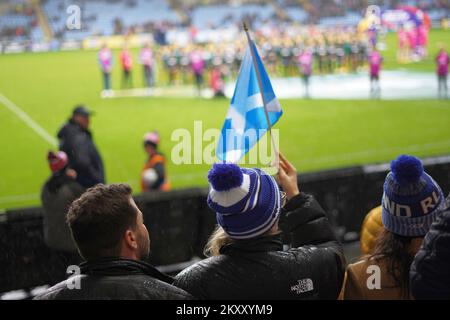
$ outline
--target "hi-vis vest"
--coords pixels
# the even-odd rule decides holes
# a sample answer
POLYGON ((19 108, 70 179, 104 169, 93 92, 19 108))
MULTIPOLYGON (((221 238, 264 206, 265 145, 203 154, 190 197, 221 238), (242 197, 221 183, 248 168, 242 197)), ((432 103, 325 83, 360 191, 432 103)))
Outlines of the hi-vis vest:
MULTIPOLYGON (((142 176, 145 170, 152 168, 154 168, 157 164, 161 163, 165 168, 165 158, 162 154, 157 154, 148 159, 148 160, 145 164, 142 170, 141 175, 141 189, 142 191, 146 191, 150 190, 146 187, 143 179, 142 176)), ((156 190, 167 191, 171 190, 170 189, 170 184, 167 177, 167 172, 168 171, 164 170, 164 174, 163 181, 160 185, 156 190)))

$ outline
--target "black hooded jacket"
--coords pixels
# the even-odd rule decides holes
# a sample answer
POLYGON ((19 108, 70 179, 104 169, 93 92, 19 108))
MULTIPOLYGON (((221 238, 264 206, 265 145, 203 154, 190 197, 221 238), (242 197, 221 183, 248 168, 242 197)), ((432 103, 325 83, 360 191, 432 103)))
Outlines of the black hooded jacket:
POLYGON ((179 273, 175 278, 174 284, 200 299, 337 299, 343 280, 345 261, 341 245, 337 241, 323 210, 314 198, 310 195, 301 193, 290 200, 286 205, 281 215, 279 225, 284 234, 265 236, 253 239, 236 241, 221 248, 221 254, 201 261, 179 273), (282 236, 287 238, 291 246, 289 250, 283 250, 282 236))
POLYGON ((60 141, 60 149, 68 155, 70 167, 74 169, 77 173, 77 180, 83 187, 88 188, 100 183, 104 183, 105 181, 103 163, 100 155, 92 139, 92 135, 90 131, 81 127, 71 119, 58 132, 58 138, 60 141))
POLYGON ((416 255, 411 267, 410 274, 410 288, 415 299, 450 299, 450 208, 440 214, 430 228, 424 239, 422 246, 416 255))
POLYGON ((81 263, 80 268, 81 274, 75 275, 64 281, 57 284, 49 289, 44 293, 36 297, 35 300, 130 300, 179 300, 192 299, 191 295, 184 291, 171 285, 174 279, 160 272, 150 265, 144 262, 120 258, 106 258, 93 262, 81 263), (79 285, 77 289, 77 281, 79 281, 79 285))

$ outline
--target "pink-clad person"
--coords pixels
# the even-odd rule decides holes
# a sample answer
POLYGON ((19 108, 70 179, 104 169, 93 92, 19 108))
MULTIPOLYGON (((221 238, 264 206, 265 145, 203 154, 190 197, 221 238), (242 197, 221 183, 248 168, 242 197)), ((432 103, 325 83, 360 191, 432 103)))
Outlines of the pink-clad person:
POLYGON ((140 52, 139 59, 140 62, 143 66, 144 75, 144 79, 146 87, 152 87, 154 84, 153 69, 154 71, 154 61, 153 52, 148 43, 146 43, 140 52))
POLYGON ((110 76, 112 68, 113 60, 113 56, 110 49, 108 48, 106 44, 103 44, 98 54, 98 60, 102 74, 103 74, 103 84, 104 90, 110 90, 111 88, 110 76))
POLYGON ((195 50, 191 52, 190 57, 190 62, 192 70, 194 74, 197 88, 199 97, 201 95, 201 91, 203 82, 203 74, 205 66, 205 65, 202 52, 198 49, 193 49, 195 50))
POLYGON ((380 53, 375 49, 377 48, 373 48, 373 49, 369 54, 368 61, 369 59, 370 78, 370 82, 371 90, 370 88, 371 97, 374 98, 380 98, 381 90, 379 82, 379 76, 383 59, 380 53))
POLYGON ((436 57, 436 64, 437 68, 436 68, 438 79, 438 94, 439 98, 443 99, 447 99, 447 78, 448 76, 450 57, 442 45, 437 56, 436 57))
POLYGON ((120 54, 120 60, 123 72, 122 84, 122 88, 126 87, 131 88, 132 86, 132 76, 131 74, 133 62, 132 56, 126 45, 125 45, 122 50, 120 54))
POLYGON ((428 35, 428 28, 423 24, 419 26, 418 25, 417 34, 417 44, 420 58, 423 58, 427 56, 428 35))
POLYGON ((408 34, 406 30, 405 30, 402 25, 398 31, 398 53, 397 57, 400 63, 401 62, 405 62, 410 59, 409 58, 408 38, 408 34))
POLYGON ((301 75, 302 75, 305 89, 305 97, 309 99, 309 79, 312 73, 313 57, 312 50, 309 48, 299 55, 298 59, 298 63, 301 75))

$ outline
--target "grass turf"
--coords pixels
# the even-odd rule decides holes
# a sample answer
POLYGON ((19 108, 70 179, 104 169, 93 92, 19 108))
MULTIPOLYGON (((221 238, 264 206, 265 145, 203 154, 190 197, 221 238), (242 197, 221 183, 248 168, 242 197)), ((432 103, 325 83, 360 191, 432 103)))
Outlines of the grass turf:
MULTIPOLYGON (((94 138, 104 159, 108 182, 128 182, 138 192, 140 170, 145 158, 141 142, 144 132, 154 129, 159 130, 162 136, 162 151, 170 158, 171 151, 176 142, 170 140, 173 129, 185 128, 192 132, 194 120, 203 120, 203 128, 221 128, 229 103, 226 99, 216 100, 161 98, 127 98, 104 100, 99 97, 101 79, 96 60, 96 52, 90 51, 7 55, 0 56, 0 93, 9 98, 28 114, 48 132, 54 135, 77 103, 85 103, 97 113, 92 120, 94 138)), ((402 152, 421 156, 447 154, 450 149, 450 106, 448 102, 432 100, 420 101, 365 101, 303 100, 281 100, 284 115, 276 126, 280 131, 281 149, 300 171, 309 171, 368 163, 388 161, 402 152)), ((0 208, 12 208, 39 204, 39 190, 49 173, 46 161, 46 152, 52 147, 6 108, 0 104, 0 208)), ((206 184, 207 165, 175 165, 169 161, 168 170, 173 187, 177 188, 206 184)), ((391 49, 384 53, 387 69, 402 68, 434 72, 434 62, 432 57, 420 63, 398 66, 393 61, 394 36, 390 35, 387 42, 391 49)), ((448 39, 449 31, 434 31, 430 37, 430 53, 435 54, 435 43, 448 39)), ((118 88, 120 79, 117 75, 114 79, 114 86, 118 88)), ((140 69, 134 80, 140 79, 140 69)), ((116 75, 119 70, 116 62, 116 75)))

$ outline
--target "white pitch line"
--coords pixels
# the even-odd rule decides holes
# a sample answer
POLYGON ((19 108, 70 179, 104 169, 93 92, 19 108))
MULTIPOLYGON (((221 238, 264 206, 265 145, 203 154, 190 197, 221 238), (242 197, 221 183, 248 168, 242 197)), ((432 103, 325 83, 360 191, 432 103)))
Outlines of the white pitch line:
POLYGON ((15 195, 0 197, 0 204, 8 203, 13 202, 20 202, 25 201, 34 200, 39 198, 39 194, 35 193, 37 194, 29 194, 15 195))
POLYGON ((26 113, 20 108, 2 94, 0 92, 0 102, 5 106, 12 112, 20 119, 29 127, 33 130, 47 142, 54 147, 57 147, 58 143, 57 139, 51 135, 36 122, 26 113))

